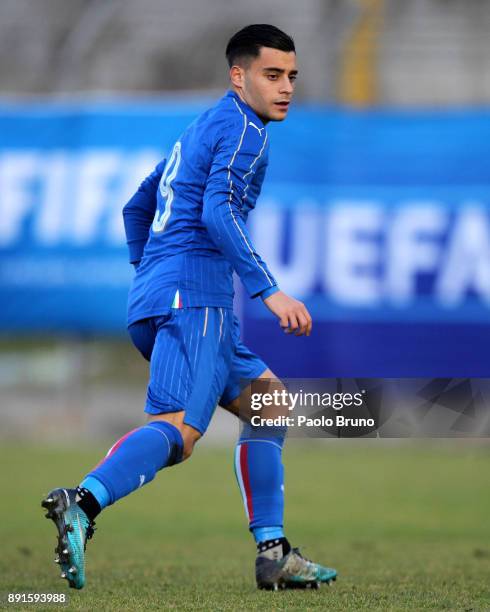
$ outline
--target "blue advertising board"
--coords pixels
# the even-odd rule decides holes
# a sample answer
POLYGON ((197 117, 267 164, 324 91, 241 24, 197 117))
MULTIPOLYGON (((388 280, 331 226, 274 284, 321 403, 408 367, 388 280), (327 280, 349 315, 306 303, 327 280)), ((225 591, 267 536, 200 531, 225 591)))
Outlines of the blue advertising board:
MULTIPOLYGON (((314 333, 309 339, 285 336, 263 304, 239 293, 236 304, 247 343, 262 356, 279 376, 489 376, 490 328, 490 110, 424 111, 359 111, 334 108, 297 107, 284 123, 270 125, 271 147, 269 169, 263 192, 249 223, 255 245, 285 291, 304 301, 314 317, 314 333)), ((156 101, 152 102, 0 104, 0 331, 7 333, 125 334, 127 289, 133 272, 127 261, 121 210, 142 179, 169 150, 190 121, 206 108, 206 102, 156 101)))

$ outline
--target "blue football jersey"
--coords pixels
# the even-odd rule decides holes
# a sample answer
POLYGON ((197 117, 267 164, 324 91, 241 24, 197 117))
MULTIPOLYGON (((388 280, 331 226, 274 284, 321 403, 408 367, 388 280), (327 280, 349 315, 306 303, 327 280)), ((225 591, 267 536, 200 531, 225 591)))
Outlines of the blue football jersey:
MULTIPOLYGON (((128 306, 128 324, 149 317, 164 314, 170 307, 196 307, 201 306, 232 307, 234 291, 232 273, 236 271, 249 295, 253 297, 268 295, 277 289, 277 283, 253 245, 245 224, 250 210, 254 208, 266 172, 268 151, 268 136, 264 125, 252 109, 230 90, 218 103, 195 120, 179 138, 167 160, 151 176, 152 180, 161 173, 157 190, 156 209, 140 262, 130 290, 128 306)), ((133 246, 136 251, 140 236, 133 246)))

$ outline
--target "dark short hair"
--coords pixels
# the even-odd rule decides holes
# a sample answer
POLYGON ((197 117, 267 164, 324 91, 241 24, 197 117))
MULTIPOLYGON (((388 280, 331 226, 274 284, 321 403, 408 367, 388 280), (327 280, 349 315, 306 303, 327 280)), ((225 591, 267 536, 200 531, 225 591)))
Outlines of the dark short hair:
POLYGON ((293 39, 288 35, 276 27, 268 24, 253 24, 245 27, 232 36, 227 45, 225 53, 230 68, 240 59, 254 58, 258 57, 262 47, 272 48, 287 52, 295 52, 295 47, 293 39))

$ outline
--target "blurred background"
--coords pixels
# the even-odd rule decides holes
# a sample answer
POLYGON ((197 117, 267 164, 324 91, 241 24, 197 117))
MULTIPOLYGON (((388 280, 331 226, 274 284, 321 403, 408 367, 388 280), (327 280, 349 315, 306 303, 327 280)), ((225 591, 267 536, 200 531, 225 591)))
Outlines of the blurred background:
MULTIPOLYGON (((237 283, 236 305, 247 344, 261 355, 279 376, 475 377, 489 374, 490 254, 490 4, 484 0, 311 0, 301 2, 204 0, 1 0, 0 11, 0 433, 3 438, 47 440, 106 439, 140 422, 145 394, 146 364, 129 343, 125 324, 127 291, 133 272, 127 261, 121 209, 142 180, 169 150, 187 124, 223 94, 228 82, 224 50, 230 35, 248 23, 272 23, 290 33, 296 41, 300 73, 296 101, 285 123, 270 125, 270 168, 257 210, 249 224, 257 248, 285 291, 306 302, 315 319, 312 338, 285 338, 262 304, 248 300, 237 283)), ((220 412, 208 438, 220 439, 236 426, 220 412)))
MULTIPOLYGON (((271 142, 269 171, 258 206, 248 222, 257 248, 285 290, 306 303, 315 320, 311 338, 285 337, 261 303, 248 299, 237 282, 236 306, 246 343, 281 377, 489 377, 490 329, 490 3, 486 0, 119 0, 0 0, 0 464, 0 488, 5 503, 0 511, 0 591, 65 592, 52 562, 53 530, 40 512, 40 498, 54 486, 75 486, 119 436, 142 423, 148 366, 131 345, 126 330, 126 298, 133 271, 128 263, 121 210, 141 181, 169 151, 187 124, 222 95, 228 84, 224 49, 231 34, 249 23, 274 23, 296 40, 300 73, 296 99, 285 123, 268 126, 271 142)), ((286 452, 286 522, 294 544, 307 545, 306 556, 337 568, 341 577, 333 590, 280 600, 283 609, 455 609, 490 609, 489 438, 458 440, 289 440, 286 452)), ((253 593, 253 545, 234 481, 232 448, 239 432, 236 422, 219 409, 195 459, 165 474, 102 516, 89 555, 89 588, 70 594, 73 609, 244 609, 270 609, 270 600, 253 593)), ((476 397, 462 394, 468 419, 475 412, 476 397)), ((428 406, 422 402, 416 415, 423 417, 428 406)))

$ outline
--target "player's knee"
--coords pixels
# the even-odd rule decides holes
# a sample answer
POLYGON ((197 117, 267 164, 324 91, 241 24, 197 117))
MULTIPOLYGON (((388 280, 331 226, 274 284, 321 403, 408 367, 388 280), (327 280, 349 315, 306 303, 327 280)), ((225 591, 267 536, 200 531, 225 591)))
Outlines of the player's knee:
POLYGON ((240 397, 237 397, 237 398, 225 404, 225 403, 220 404, 222 408, 234 415, 239 417, 240 413, 240 397))
POLYGON ((182 437, 183 441, 183 445, 182 462, 189 458, 192 454, 196 443, 200 436, 196 431, 184 425, 180 430, 182 437))
POLYGON ((262 427, 255 427, 248 423, 244 423, 241 430, 239 441, 240 444, 243 441, 260 440, 264 440, 272 442, 282 450, 288 431, 287 427, 270 427, 266 426, 262 427))
POLYGON ((184 461, 188 459, 192 455, 194 447, 195 442, 189 441, 184 441, 183 451, 182 456, 182 461, 184 461))
POLYGON ((186 460, 191 456, 196 442, 201 437, 201 433, 193 427, 188 425, 183 422, 185 414, 182 410, 178 412, 168 413, 156 416, 152 415, 148 420, 160 420, 168 422, 178 430, 182 439, 182 455, 179 462, 186 460))

